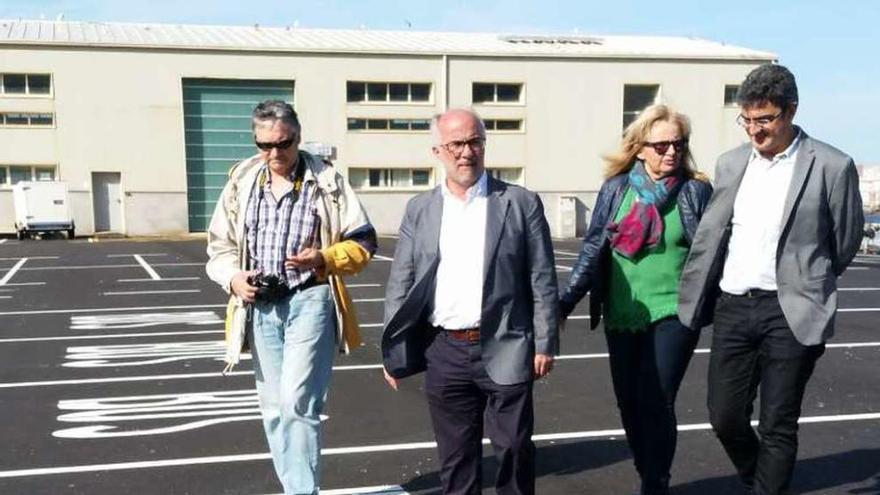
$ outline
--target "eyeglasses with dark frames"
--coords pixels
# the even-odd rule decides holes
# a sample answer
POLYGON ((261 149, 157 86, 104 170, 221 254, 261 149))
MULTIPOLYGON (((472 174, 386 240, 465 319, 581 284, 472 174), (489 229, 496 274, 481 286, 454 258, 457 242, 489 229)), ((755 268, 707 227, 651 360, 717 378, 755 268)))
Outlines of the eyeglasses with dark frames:
POLYGON ((295 136, 290 138, 276 142, 260 142, 255 140, 256 147, 262 151, 270 151, 273 149, 285 150, 291 147, 295 141, 295 136))
POLYGON ((486 140, 482 137, 475 137, 468 140, 457 140, 442 144, 437 145, 458 158, 464 151, 465 146, 467 146, 474 152, 481 152, 485 147, 486 140))
POLYGON ((668 141, 645 142, 644 145, 652 148, 657 154, 662 156, 666 154, 670 146, 673 148, 676 153, 681 153, 688 147, 688 141, 684 139, 678 139, 680 140, 668 141))
POLYGON ((762 129, 770 124, 784 115, 785 110, 781 110, 778 114, 774 115, 751 118, 746 117, 741 114, 736 118, 736 123, 742 127, 748 129, 752 125, 762 129))

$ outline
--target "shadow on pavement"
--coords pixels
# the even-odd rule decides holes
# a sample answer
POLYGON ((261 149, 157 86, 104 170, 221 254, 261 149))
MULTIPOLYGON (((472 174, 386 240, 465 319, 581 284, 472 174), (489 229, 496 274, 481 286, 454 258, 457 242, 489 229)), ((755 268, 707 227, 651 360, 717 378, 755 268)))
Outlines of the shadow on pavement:
MULTIPOLYGON (((563 443, 538 447, 536 454, 536 478, 548 476, 565 476, 595 469, 631 458, 625 440, 599 440, 597 441, 563 443)), ((410 495, 440 495, 440 481, 438 472, 431 472, 413 479, 402 486, 410 495)), ((497 464, 492 454, 491 446, 484 446, 482 489, 491 489, 494 485, 497 464)))
MULTIPOLYGON (((880 495, 880 449, 859 449, 825 456, 800 460, 796 463, 792 489, 793 494, 808 493, 870 495, 880 495), (857 484, 861 482, 870 482, 871 486, 847 489, 842 488, 843 485, 857 484)), ((742 489, 736 475, 699 480, 673 487, 673 493, 680 495, 703 495, 711 493, 713 495, 742 494, 742 489)))

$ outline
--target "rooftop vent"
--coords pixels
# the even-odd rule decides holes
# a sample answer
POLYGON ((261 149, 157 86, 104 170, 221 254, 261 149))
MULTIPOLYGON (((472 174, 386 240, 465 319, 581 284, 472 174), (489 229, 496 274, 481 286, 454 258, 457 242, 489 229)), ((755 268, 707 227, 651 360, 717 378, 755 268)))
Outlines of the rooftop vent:
POLYGON ((594 37, 574 36, 547 36, 533 35, 529 36, 511 35, 503 35, 498 38, 506 42, 516 44, 555 45, 602 45, 602 39, 594 37))

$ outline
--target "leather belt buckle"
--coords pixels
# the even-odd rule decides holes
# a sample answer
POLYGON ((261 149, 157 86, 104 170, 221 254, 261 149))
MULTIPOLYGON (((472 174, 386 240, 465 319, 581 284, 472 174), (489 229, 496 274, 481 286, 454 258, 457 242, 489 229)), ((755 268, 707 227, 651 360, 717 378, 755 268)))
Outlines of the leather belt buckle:
POLYGON ((462 329, 448 330, 444 329, 447 335, 456 340, 467 342, 471 344, 480 342, 480 331, 479 326, 475 328, 462 329))

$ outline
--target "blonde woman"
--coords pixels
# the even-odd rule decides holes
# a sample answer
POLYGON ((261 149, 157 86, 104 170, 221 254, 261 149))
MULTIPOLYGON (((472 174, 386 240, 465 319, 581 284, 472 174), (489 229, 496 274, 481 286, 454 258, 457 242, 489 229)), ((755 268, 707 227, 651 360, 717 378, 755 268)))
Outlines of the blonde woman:
POLYGON ((674 404, 677 391, 700 334, 683 326, 677 316, 678 284, 697 225, 712 193, 712 188, 704 176, 696 170, 688 146, 690 127, 687 117, 663 105, 654 105, 644 110, 626 130, 619 151, 606 157, 606 180, 599 193, 583 246, 566 288, 560 296, 561 317, 567 317, 579 301, 590 291, 591 328, 595 328, 604 316, 613 385, 627 439, 642 483, 641 494, 668 494, 671 465, 677 438, 674 404))

